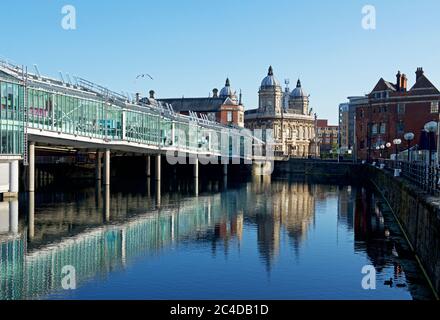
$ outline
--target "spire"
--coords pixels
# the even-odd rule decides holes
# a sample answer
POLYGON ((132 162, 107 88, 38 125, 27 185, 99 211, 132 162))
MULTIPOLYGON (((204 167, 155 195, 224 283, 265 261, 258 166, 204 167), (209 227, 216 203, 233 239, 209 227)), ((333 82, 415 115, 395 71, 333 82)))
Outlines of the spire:
POLYGON ((230 81, 228 77, 226 80, 225 86, 227 87, 230 87, 230 81))
POLYGON ((273 70, 272 66, 270 66, 268 72, 268 76, 273 76, 273 70))
POLYGON ((301 83, 300 79, 298 79, 297 84, 297 88, 301 88, 301 83))

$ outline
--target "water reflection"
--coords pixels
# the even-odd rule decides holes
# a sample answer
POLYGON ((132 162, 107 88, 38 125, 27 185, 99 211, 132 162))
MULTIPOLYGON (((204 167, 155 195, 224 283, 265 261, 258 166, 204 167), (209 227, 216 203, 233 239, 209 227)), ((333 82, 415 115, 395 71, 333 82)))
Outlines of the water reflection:
MULTIPOLYGON (((214 282, 219 291, 223 285, 237 284, 236 291, 243 290, 243 297, 253 298, 259 291, 265 298, 336 298, 320 293, 320 283, 332 284, 347 295, 339 298, 363 297, 378 298, 410 298, 412 292, 417 292, 418 297, 429 297, 429 292, 414 261, 407 257, 406 247, 398 240, 400 236, 384 204, 366 189, 274 180, 267 177, 258 177, 244 184, 227 186, 228 181, 181 181, 172 185, 164 185, 159 181, 148 180, 125 190, 119 185, 85 188, 72 192, 55 192, 51 191, 26 194, 27 206, 22 208, 27 213, 18 221, 18 201, 0 203, 0 242, 1 246, 0 275, 0 299, 29 299, 45 297, 61 291, 61 268, 66 265, 73 265, 76 269, 80 288, 90 282, 99 282, 103 278, 136 265, 137 261, 154 261, 153 257, 168 256, 170 247, 185 254, 185 260, 178 258, 171 262, 176 269, 182 264, 195 262, 210 265, 212 270, 221 264, 228 273, 214 282), (406 285, 397 292, 364 293, 360 288, 360 267, 368 262, 377 267, 380 281, 393 277, 395 283, 406 285), (258 276, 261 268, 273 278, 274 284, 258 276), (341 279, 325 279, 326 272, 335 272, 341 279), (233 269, 220 259, 236 261, 233 269), (260 265, 252 260, 253 252, 257 253, 260 265), (308 293, 311 281, 316 290, 308 293), (310 261, 309 252, 318 253, 310 261), (336 233, 336 246, 332 242, 336 233), (339 265, 338 260, 347 262, 339 265)), ((161 280, 165 297, 171 297, 178 280, 203 278, 206 273, 194 275, 195 264, 190 268, 191 272, 174 272, 161 280), (168 288, 164 283, 171 278, 174 284, 168 288)), ((170 265, 157 265, 156 273, 170 265)), ((160 293, 152 290, 148 296, 160 293)), ((131 286, 141 285, 136 280, 131 286)), ((122 288, 114 286, 115 293, 122 288)))

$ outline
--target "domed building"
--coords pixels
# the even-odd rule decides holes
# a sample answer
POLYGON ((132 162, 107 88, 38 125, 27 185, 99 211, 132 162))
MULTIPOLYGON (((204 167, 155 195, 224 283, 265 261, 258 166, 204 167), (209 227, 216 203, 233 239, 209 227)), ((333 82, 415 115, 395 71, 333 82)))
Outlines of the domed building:
POLYGON ((258 129, 273 129, 274 151, 276 156, 305 158, 319 156, 319 149, 316 137, 316 117, 309 109, 309 97, 302 88, 301 82, 299 79, 296 87, 291 93, 288 87, 283 91, 279 81, 275 76, 272 67, 269 67, 268 74, 262 81, 259 90, 259 104, 258 109, 249 110, 245 112, 245 126, 251 130, 258 129))
MULTIPOLYGON (((171 105, 174 111, 178 113, 187 115, 192 112, 200 116, 206 116, 209 120, 218 122, 225 125, 244 127, 244 107, 242 103, 242 99, 241 90, 239 96, 231 86, 229 78, 227 78, 224 86, 220 91, 216 88, 212 90, 212 94, 207 97, 203 97, 189 98, 185 97, 179 98, 165 98, 157 99, 159 102, 171 105)), ((153 105, 154 97, 154 91, 152 95, 150 92, 150 99, 144 98, 140 101, 153 105)))

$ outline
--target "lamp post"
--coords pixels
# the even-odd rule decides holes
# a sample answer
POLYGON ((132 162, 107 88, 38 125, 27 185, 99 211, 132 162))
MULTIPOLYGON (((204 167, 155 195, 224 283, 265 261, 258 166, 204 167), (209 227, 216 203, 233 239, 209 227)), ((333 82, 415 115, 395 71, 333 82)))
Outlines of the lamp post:
POLYGON ((385 145, 383 144, 381 145, 380 146, 380 158, 384 157, 383 156, 383 150, 385 149, 385 145))
POLYGON ((385 144, 387 145, 385 145, 387 149, 387 159, 389 156, 389 148, 393 145, 389 142, 387 143, 385 144))
POLYGON ((380 153, 380 146, 376 146, 375 150, 376 148, 376 150, 379 154, 379 160, 381 156, 380 153))
POLYGON ((397 164, 398 158, 398 147, 401 143, 402 142, 401 139, 395 139, 394 138, 393 143, 395 146, 395 158, 397 164))
POLYGON ((431 144, 432 140, 431 138, 433 134, 435 135, 436 130, 437 132, 437 122, 433 121, 429 121, 431 122, 426 123, 424 127, 424 128, 428 133, 428 139, 429 157, 429 166, 433 165, 432 164, 432 151, 433 147, 431 144))
POLYGON ((414 140, 414 133, 410 132, 409 132, 404 135, 404 139, 407 141, 408 151, 408 162, 410 162, 411 158, 410 149, 411 145, 411 141, 414 140))

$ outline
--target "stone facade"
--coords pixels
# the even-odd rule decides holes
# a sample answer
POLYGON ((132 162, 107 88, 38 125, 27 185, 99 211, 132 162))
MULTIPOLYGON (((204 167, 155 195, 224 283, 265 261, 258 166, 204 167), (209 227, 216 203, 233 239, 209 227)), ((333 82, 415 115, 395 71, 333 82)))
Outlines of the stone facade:
POLYGON ((274 149, 275 156, 306 158, 319 156, 319 149, 316 137, 316 117, 309 110, 309 97, 302 90, 300 81, 298 80, 297 86, 291 93, 288 87, 284 93, 273 73, 272 67, 270 67, 267 77, 264 78, 259 89, 259 107, 245 112, 245 127, 252 130, 259 129, 273 129, 274 149))

